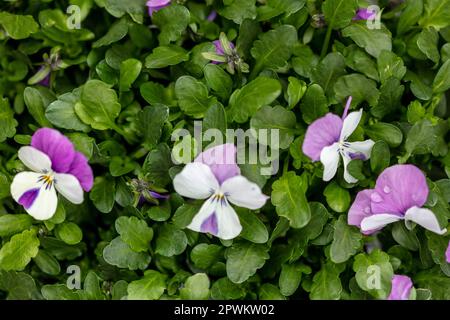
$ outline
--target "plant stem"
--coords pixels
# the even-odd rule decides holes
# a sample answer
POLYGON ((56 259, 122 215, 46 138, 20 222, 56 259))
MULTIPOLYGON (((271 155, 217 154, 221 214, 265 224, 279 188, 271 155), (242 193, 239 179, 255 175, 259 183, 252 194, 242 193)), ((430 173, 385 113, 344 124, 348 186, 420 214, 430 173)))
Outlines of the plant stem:
POLYGON ((328 46, 330 41, 332 30, 332 28, 330 24, 327 29, 326 35, 325 38, 321 52, 320 59, 323 59, 325 56, 328 50, 328 46))

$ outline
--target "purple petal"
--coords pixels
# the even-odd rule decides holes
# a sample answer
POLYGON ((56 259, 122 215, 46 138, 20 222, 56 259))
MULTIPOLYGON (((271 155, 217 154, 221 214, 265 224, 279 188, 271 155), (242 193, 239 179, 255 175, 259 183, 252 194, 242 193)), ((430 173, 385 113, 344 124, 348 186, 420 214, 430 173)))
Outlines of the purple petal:
POLYGON ((79 181, 83 189, 88 192, 92 189, 94 181, 92 168, 90 166, 87 159, 83 154, 79 152, 75 152, 75 156, 71 164, 70 168, 68 172, 76 177, 79 181))
POLYGON ((171 0, 148 0, 146 4, 149 10, 149 15, 152 16, 153 12, 155 12, 171 4, 171 0))
POLYGON ((345 106, 343 114, 341 118, 343 120, 347 117, 349 109, 351 105, 352 100, 352 96, 349 96, 345 106))
POLYGON ((407 276, 401 275, 394 275, 392 279, 392 287, 391 292, 388 298, 388 300, 409 300, 410 293, 413 286, 412 280, 407 276))
POLYGON ((201 226, 201 232, 213 234, 211 235, 217 235, 218 233, 218 229, 217 218, 215 212, 214 212, 205 220, 204 221, 201 226))
MULTIPOLYGON (((357 195, 352 205, 349 210, 348 215, 348 224, 356 226, 360 228, 362 220, 367 217, 373 215, 371 208, 371 195, 374 191, 371 189, 365 189, 367 190, 360 191, 357 195)), ((373 233, 379 230, 369 230, 362 233, 368 235, 373 233)))
POLYGON ((450 263, 450 240, 449 243, 448 247, 446 251, 446 259, 447 263, 450 263))
POLYGON ((149 191, 152 197, 156 199, 167 199, 171 196, 167 195, 161 194, 154 191, 149 191))
POLYGON ((356 12, 355 16, 354 16, 353 20, 366 20, 371 19, 375 14, 376 16, 376 12, 373 11, 366 8, 359 8, 356 12))
POLYGON ((394 165, 384 170, 377 179, 375 190, 371 196, 372 203, 371 207, 373 213, 387 213, 404 215, 408 209, 414 206, 421 207, 426 203, 429 191, 426 181, 425 175, 418 168, 413 165, 394 165))
POLYGON ((19 199, 18 203, 22 205, 25 209, 29 209, 33 204, 39 194, 40 189, 38 188, 34 188, 36 189, 32 189, 24 193, 19 199))
POLYGON ((331 145, 339 140, 340 135, 343 123, 341 118, 331 113, 327 113, 324 117, 319 118, 310 124, 306 132, 305 137, 302 148, 304 154, 308 156, 313 161, 318 161, 320 158, 320 154, 323 148, 331 145))
POLYGON ((31 146, 43 152, 48 155, 52 162, 52 168, 55 172, 62 173, 67 173, 70 169, 73 161, 75 157, 75 151, 72 142, 58 131, 53 129, 47 128, 42 128, 37 130, 34 134, 32 138, 31 146))
MULTIPOLYGON (((220 55, 224 55, 225 53, 221 43, 220 40, 217 40, 213 41, 213 45, 214 43, 216 53, 220 55)), ((235 47, 233 43, 231 41, 230 44, 231 49, 234 49, 235 47)))
POLYGON ((217 12, 214 10, 213 9, 209 15, 208 14, 207 20, 212 22, 213 21, 215 20, 217 16, 217 12))
POLYGON ((203 163, 209 166, 219 183, 220 184, 226 180, 232 177, 236 176, 240 174, 240 170, 236 163, 236 155, 237 151, 235 145, 228 143, 211 148, 199 154, 194 161, 203 163))

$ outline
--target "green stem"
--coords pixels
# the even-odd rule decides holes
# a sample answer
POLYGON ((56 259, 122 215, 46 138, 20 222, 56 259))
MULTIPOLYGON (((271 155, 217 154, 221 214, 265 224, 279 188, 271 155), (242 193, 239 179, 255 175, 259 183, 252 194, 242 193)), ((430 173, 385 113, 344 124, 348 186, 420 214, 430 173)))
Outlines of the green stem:
POLYGON ((283 167, 283 175, 284 175, 288 172, 289 164, 289 152, 284 160, 283 167))
POLYGON ((326 35, 325 38, 321 52, 320 59, 323 59, 325 56, 328 50, 329 43, 331 38, 332 28, 330 24, 327 29, 326 35))

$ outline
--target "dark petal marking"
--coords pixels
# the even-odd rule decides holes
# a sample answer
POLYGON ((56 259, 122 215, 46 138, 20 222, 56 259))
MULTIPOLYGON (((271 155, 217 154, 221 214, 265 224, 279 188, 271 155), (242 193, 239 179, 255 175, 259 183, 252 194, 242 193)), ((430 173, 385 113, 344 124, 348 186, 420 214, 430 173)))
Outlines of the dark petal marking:
POLYGON ((205 219, 200 228, 202 232, 211 234, 216 235, 218 234, 218 229, 217 218, 215 212, 214 212, 206 219, 205 219))
POLYGON ((349 152, 348 154, 351 159, 353 160, 357 159, 362 160, 366 160, 366 158, 364 154, 360 153, 353 153, 349 152))
POLYGON ((32 206, 38 195, 40 190, 39 188, 35 188, 25 192, 19 199, 18 203, 22 205, 24 208, 28 209, 32 206))

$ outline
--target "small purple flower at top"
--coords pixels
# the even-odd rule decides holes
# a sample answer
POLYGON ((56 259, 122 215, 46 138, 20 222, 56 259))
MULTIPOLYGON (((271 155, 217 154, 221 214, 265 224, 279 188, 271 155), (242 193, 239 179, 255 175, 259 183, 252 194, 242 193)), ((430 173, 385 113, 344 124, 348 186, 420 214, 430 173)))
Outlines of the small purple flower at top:
POLYGON ((373 19, 376 15, 378 13, 367 8, 359 8, 356 12, 355 17, 354 15, 353 20, 366 20, 373 19))
POLYGON ((11 193, 14 200, 23 206, 27 213, 38 220, 46 220, 51 218, 55 214, 57 207, 57 191, 68 200, 75 204, 82 204, 84 196, 83 191, 89 192, 93 185, 93 173, 86 157, 81 153, 76 151, 71 141, 66 137, 56 130, 48 128, 41 128, 36 131, 32 137, 31 146, 21 147, 18 152, 18 158, 33 172, 22 172, 16 175, 11 185, 11 193))
POLYGON ((450 263, 450 240, 449 243, 448 247, 446 251, 446 259, 447 263, 450 263))
POLYGON ((374 142, 370 139, 362 142, 349 142, 347 141, 350 136, 356 129, 362 117, 362 110, 348 114, 348 112, 352 99, 351 95, 347 101, 342 118, 334 114, 329 113, 310 124, 306 132, 302 148, 303 153, 313 161, 321 161, 324 167, 323 180, 328 181, 332 179, 336 174, 339 162, 341 156, 344 164, 344 179, 349 183, 356 183, 358 180, 352 176, 347 170, 347 166, 351 160, 358 159, 365 160, 369 159, 374 142))
POLYGON ((154 12, 155 12, 161 9, 170 5, 171 4, 171 0, 148 0, 146 4, 148 8, 149 15, 152 16, 154 12))
POLYGON ((359 192, 348 213, 348 223, 359 227, 364 234, 370 234, 381 229, 391 223, 404 220, 409 229, 411 221, 433 232, 441 235, 445 233, 447 229, 441 229, 438 221, 434 213, 430 210, 423 207, 427 200, 429 190, 425 176, 416 166, 407 164, 408 165, 395 165, 386 169, 379 175, 374 189, 367 189, 359 192))
POLYGON ((392 285, 390 294, 387 299, 390 300, 409 300, 413 286, 412 280, 407 276, 401 275, 394 275, 392 279, 392 285))
POLYGON ((232 144, 224 144, 209 149, 199 155, 192 163, 188 163, 180 173, 176 175, 173 181, 174 188, 177 193, 188 198, 206 200, 187 228, 197 232, 209 233, 225 240, 233 239, 241 233, 242 227, 238 216, 230 203, 253 210, 261 208, 269 198, 263 194, 259 186, 240 175, 240 170, 236 163, 236 147, 232 144))
POLYGON ((207 17, 207 20, 211 22, 215 20, 217 16, 217 12, 214 10, 213 9, 207 17))

